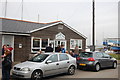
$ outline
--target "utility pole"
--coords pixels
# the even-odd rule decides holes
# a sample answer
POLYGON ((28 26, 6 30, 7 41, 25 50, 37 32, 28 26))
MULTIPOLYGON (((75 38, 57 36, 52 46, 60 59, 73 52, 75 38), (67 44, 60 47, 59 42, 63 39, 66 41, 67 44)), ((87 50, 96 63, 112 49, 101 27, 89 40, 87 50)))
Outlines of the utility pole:
POLYGON ((38 23, 39 21, 39 17, 40 17, 38 13, 38 23))
POLYGON ((5 13, 4 17, 6 18, 7 12, 7 0, 6 0, 5 7, 5 13))
POLYGON ((92 35, 93 35, 92 40, 93 51, 95 51, 95 0, 93 0, 93 22, 92 35))
POLYGON ((21 20, 23 20, 23 0, 22 1, 22 5, 21 16, 21 20))

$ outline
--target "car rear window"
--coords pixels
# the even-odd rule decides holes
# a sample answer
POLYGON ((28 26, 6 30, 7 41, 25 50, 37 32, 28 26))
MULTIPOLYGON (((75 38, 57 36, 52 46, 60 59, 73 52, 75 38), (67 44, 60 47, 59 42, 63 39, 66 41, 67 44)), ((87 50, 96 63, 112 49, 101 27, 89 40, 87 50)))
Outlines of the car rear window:
POLYGON ((86 58, 91 57, 93 57, 93 54, 88 52, 81 52, 79 56, 82 57, 86 58))

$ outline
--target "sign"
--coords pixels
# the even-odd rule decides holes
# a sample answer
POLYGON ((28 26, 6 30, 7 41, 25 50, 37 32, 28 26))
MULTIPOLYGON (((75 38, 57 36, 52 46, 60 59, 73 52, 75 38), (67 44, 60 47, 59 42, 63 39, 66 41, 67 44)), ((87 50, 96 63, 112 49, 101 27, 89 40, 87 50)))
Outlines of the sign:
POLYGON ((22 44, 19 44, 19 48, 22 48, 22 44))
POLYGON ((60 32, 61 33, 58 33, 55 37, 55 39, 65 39, 65 35, 60 32))

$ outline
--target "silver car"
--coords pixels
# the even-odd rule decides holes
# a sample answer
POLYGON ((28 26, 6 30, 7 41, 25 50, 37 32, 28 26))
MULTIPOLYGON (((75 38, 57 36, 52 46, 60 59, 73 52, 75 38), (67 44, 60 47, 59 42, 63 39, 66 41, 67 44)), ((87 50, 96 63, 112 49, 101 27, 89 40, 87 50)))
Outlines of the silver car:
POLYGON ((12 73, 13 77, 20 78, 31 78, 33 80, 41 79, 42 78, 48 76, 59 74, 63 73, 67 73, 71 75, 73 75, 75 72, 75 68, 77 67, 76 64, 76 59, 71 56, 71 55, 64 53, 43 53, 45 54, 40 54, 36 56, 25 62, 18 64, 17 63, 14 67, 13 65, 12 73))

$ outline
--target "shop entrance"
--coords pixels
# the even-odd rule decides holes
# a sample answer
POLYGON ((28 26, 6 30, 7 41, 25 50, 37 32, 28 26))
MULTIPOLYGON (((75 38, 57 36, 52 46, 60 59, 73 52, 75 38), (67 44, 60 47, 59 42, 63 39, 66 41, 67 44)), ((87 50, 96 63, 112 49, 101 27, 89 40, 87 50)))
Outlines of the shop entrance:
POLYGON ((62 46, 60 45, 64 45, 65 50, 66 48, 66 40, 55 40, 55 44, 54 44, 56 48, 58 45, 62 46))
POLYGON ((64 48, 67 49, 67 44, 66 43, 67 41, 65 39, 65 35, 63 33, 59 32, 59 33, 55 35, 55 39, 54 40, 50 40, 49 44, 50 43, 52 43, 52 46, 55 52, 55 48, 58 47, 59 44, 60 46, 63 45, 64 45, 64 48))

